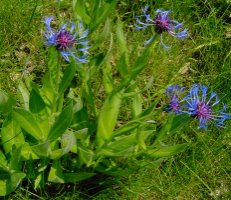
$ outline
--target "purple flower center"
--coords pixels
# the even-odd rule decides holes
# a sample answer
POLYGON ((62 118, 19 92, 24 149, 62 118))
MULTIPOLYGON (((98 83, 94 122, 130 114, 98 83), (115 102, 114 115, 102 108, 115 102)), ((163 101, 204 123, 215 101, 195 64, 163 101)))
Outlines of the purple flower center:
POLYGON ((58 49, 64 50, 68 48, 73 46, 75 42, 75 40, 73 36, 69 31, 63 30, 61 31, 57 34, 56 42, 58 49))
POLYGON ((208 106, 205 102, 201 102, 197 104, 196 109, 197 113, 196 111, 196 117, 200 119, 205 119, 207 120, 211 118, 212 111, 209 105, 208 106))
POLYGON ((171 109, 175 112, 178 112, 180 109, 180 105, 177 95, 173 95, 173 97, 171 99, 170 105, 171 109))
POLYGON ((168 17, 169 16, 164 16, 164 17, 160 14, 161 15, 157 15, 154 19, 155 29, 156 32, 161 34, 161 33, 169 30, 170 25, 171 21, 168 17))

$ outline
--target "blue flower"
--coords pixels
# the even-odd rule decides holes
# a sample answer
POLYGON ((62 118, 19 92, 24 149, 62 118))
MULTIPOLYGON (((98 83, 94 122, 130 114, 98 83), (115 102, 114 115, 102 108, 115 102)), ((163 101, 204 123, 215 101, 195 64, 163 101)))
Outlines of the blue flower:
POLYGON ((223 109, 221 110, 217 110, 215 109, 216 105, 218 105, 220 101, 218 98, 217 94, 215 92, 211 92, 210 96, 209 94, 208 96, 208 87, 204 85, 194 84, 190 89, 189 93, 188 93, 184 99, 186 101, 186 105, 187 109, 185 112, 187 113, 191 116, 198 119, 199 121, 199 125, 198 129, 202 128, 207 130, 207 126, 210 122, 211 123, 215 124, 218 128, 219 127, 225 128, 224 121, 230 118, 229 114, 225 113, 226 109, 226 105, 224 103, 223 105, 223 109))
MULTIPOLYGON (((145 6, 145 8, 141 10, 143 10, 143 14, 139 16, 136 17, 136 22, 137 22, 136 26, 136 30, 144 29, 148 27, 149 26, 153 26, 155 31, 157 34, 161 34, 161 44, 162 44, 164 48, 171 48, 163 43, 162 33, 166 32, 173 36, 177 38, 184 39, 187 37, 187 31, 188 29, 186 28, 180 31, 177 31, 182 28, 183 23, 181 23, 175 20, 172 20, 169 16, 169 15, 171 12, 171 10, 163 10, 159 9, 155 11, 155 17, 153 18, 148 14, 147 13, 149 6, 145 6)), ((151 42, 154 38, 154 36, 153 35, 150 39, 145 42, 145 45, 151 42)))
POLYGON ((83 26, 81 23, 76 25, 77 24, 71 23, 67 23, 63 25, 57 30, 53 29, 51 26, 51 22, 54 18, 52 16, 45 18, 44 22, 46 29, 44 36, 45 36, 46 40, 45 44, 48 46, 55 46, 60 52, 62 56, 66 61, 70 62, 70 57, 72 57, 77 61, 83 63, 89 62, 86 58, 88 54, 88 50, 91 46, 88 46, 88 41, 86 38, 88 34, 88 30, 83 30, 83 26))
POLYGON ((168 112, 172 111, 177 114, 179 114, 183 113, 182 108, 184 107, 181 105, 183 101, 183 98, 181 98, 182 92, 183 92, 185 88, 184 87, 180 87, 180 86, 176 84, 168 87, 167 87, 166 91, 166 95, 169 99, 170 100, 168 105, 166 109, 166 112, 168 112))

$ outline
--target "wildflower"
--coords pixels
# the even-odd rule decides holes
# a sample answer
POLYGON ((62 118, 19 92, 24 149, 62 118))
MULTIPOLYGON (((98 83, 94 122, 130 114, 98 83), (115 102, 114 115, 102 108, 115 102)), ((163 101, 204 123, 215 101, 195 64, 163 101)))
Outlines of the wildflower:
POLYGON ((184 87, 180 87, 180 86, 176 84, 171 86, 169 86, 166 90, 166 94, 168 98, 169 96, 170 101, 168 106, 167 107, 166 112, 168 112, 172 111, 177 114, 183 113, 182 112, 182 104, 181 106, 182 100, 181 101, 180 96, 184 90, 185 89, 184 87))
MULTIPOLYGON (((155 17, 153 18, 149 15, 151 14, 147 14, 148 6, 145 6, 145 8, 141 10, 143 10, 143 15, 136 17, 136 23, 137 21, 136 29, 138 30, 147 28, 149 26, 153 26, 155 31, 157 34, 161 34, 161 43, 164 48, 171 48, 163 43, 162 33, 166 32, 173 36, 177 38, 184 39, 187 35, 187 30, 189 29, 185 28, 184 30, 177 32, 182 26, 184 24, 172 19, 168 16, 171 12, 171 10, 165 10, 157 9, 155 12, 155 17), (144 22, 142 20, 143 18, 144 22)), ((145 44, 147 44, 151 42, 154 38, 154 36, 153 35, 150 39, 145 42, 145 44)))
POLYGON ((63 25, 57 30, 51 28, 51 22, 54 18, 51 16, 46 18, 45 19, 44 21, 46 29, 45 34, 46 40, 45 44, 48 46, 55 46, 60 52, 62 56, 66 61, 70 62, 70 57, 72 57, 79 62, 84 63, 88 62, 89 61, 85 58, 88 54, 88 49, 90 48, 88 45, 88 41, 86 38, 88 34, 88 30, 83 30, 83 28, 82 23, 78 24, 78 31, 76 31, 76 25, 73 23, 67 23, 63 25))
POLYGON ((208 123, 212 123, 218 127, 220 127, 224 128, 224 121, 230 118, 229 114, 225 113, 226 109, 226 105, 224 103, 223 105, 223 109, 221 110, 216 110, 215 107, 220 101, 218 98, 217 94, 214 92, 211 93, 209 97, 208 98, 207 90, 208 92, 208 87, 204 85, 194 84, 191 88, 189 92, 184 99, 187 103, 186 102, 187 111, 184 112, 188 113, 191 116, 197 118, 199 121, 199 125, 198 129, 203 128, 203 129, 207 129, 207 125, 208 123))

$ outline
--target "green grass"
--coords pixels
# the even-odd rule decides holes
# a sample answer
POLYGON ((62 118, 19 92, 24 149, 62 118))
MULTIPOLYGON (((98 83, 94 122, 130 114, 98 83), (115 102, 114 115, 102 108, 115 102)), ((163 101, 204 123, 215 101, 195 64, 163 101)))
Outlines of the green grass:
MULTIPOLYGON (((57 186, 55 195, 51 193, 51 186, 41 191, 32 191, 29 185, 20 187, 6 199, 100 199, 138 199, 178 200, 215 199, 231 199, 231 133, 231 125, 224 130, 213 128, 208 131, 197 131, 194 122, 190 126, 178 133, 170 139, 172 143, 179 141, 187 141, 191 144, 185 152, 163 162, 160 167, 151 166, 141 169, 137 169, 133 173, 121 178, 98 177, 78 185, 57 186)), ((217 91, 230 108, 231 87, 230 30, 231 25, 230 10, 231 4, 221 0, 204 1, 200 0, 187 0, 183 2, 175 0, 165 1, 153 1, 148 0, 154 10, 158 8, 170 9, 174 11, 173 15, 177 20, 185 22, 185 27, 189 27, 190 37, 185 41, 179 42, 168 37, 165 42, 172 45, 172 50, 166 51, 159 46, 153 49, 153 60, 150 60, 149 64, 138 79, 139 84, 144 87, 149 84, 143 96, 144 100, 151 99, 157 90, 165 88, 167 84, 180 83, 188 86, 195 82, 207 84, 217 91)), ((31 76, 38 81, 46 66, 46 51, 41 40, 41 32, 42 28, 41 21, 44 15, 56 15, 70 13, 70 1, 61 1, 60 7, 54 7, 58 4, 35 0, 1 0, 0 5, 0 67, 0 88, 9 91, 14 94, 18 82, 21 78, 26 69, 30 70, 31 76)), ((139 0, 121 0, 117 6, 116 15, 123 21, 129 46, 140 44, 137 50, 141 47, 144 41, 149 38, 152 33, 148 31, 144 34, 134 31, 134 17, 140 13, 142 7, 147 3, 139 0)), ((96 88, 101 84, 101 80, 96 79, 94 84, 96 88)), ((125 115, 122 120, 126 120, 129 114, 124 108, 125 115)), ((107 51, 108 44, 106 42, 102 51, 107 51)), ((133 56, 137 55, 137 51, 133 51, 133 56)), ((111 28, 115 29, 115 22, 111 28)))

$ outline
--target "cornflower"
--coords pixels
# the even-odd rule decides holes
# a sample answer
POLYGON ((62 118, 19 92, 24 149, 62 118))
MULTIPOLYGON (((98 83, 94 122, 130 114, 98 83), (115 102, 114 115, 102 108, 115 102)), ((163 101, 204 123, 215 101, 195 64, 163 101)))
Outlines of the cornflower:
POLYGON ((63 25, 57 30, 53 29, 51 26, 51 22, 53 19, 52 15, 48 17, 46 17, 44 21, 46 29, 44 36, 45 36, 46 40, 45 44, 48 46, 55 46, 57 50, 59 50, 62 56, 66 61, 70 62, 70 57, 72 57, 77 61, 83 63, 85 63, 89 61, 85 58, 88 54, 88 50, 91 46, 88 46, 88 41, 86 38, 88 34, 88 30, 83 30, 83 26, 81 23, 77 24, 78 31, 76 31, 76 24, 72 23, 67 23, 63 25))
POLYGON ((190 89, 189 93, 188 93, 184 99, 186 102, 186 106, 187 110, 185 112, 189 114, 191 116, 199 120, 199 124, 198 129, 202 128, 206 130, 209 123, 213 123, 215 126, 223 128, 225 127, 224 122, 226 120, 230 118, 229 114, 225 113, 226 109, 226 105, 224 103, 223 105, 223 109, 221 110, 216 110, 215 107, 221 101, 218 99, 218 95, 214 92, 210 92, 212 93, 208 96, 208 87, 204 85, 194 84, 190 89))
POLYGON ((182 108, 183 106, 181 105, 183 101, 183 98, 180 98, 181 95, 185 88, 184 87, 180 87, 180 86, 176 84, 168 87, 167 87, 166 91, 166 95, 169 99, 170 100, 168 105, 165 111, 168 112, 172 111, 176 114, 181 114, 182 112, 182 108))
MULTIPOLYGON (((162 33, 166 32, 176 38, 185 39, 187 35, 187 31, 188 29, 186 28, 181 31, 177 32, 182 26, 184 24, 170 18, 169 15, 172 11, 170 10, 165 10, 157 9, 155 12, 155 17, 153 18, 149 15, 151 14, 147 14, 147 11, 149 7, 150 6, 146 5, 145 8, 142 9, 143 13, 142 15, 136 17, 136 22, 137 22, 136 26, 136 30, 144 29, 148 27, 149 26, 153 26, 156 33, 161 35, 161 43, 164 48, 170 48, 170 46, 166 46, 163 42, 162 33)), ((145 45, 149 44, 154 38, 155 36, 154 34, 152 37, 145 42, 145 45)))

